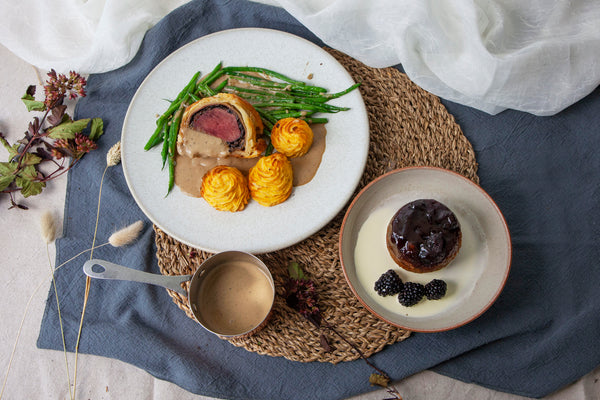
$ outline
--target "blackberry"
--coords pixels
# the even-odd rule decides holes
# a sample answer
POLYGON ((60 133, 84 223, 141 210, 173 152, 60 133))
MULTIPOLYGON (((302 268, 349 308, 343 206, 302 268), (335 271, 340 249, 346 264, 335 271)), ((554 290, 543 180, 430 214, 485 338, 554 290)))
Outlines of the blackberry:
POLYGON ((447 289, 447 285, 445 281, 438 279, 434 279, 428 283, 424 286, 425 294, 428 300, 438 300, 444 297, 446 293, 447 289))
POLYGON ((390 269, 379 277, 374 286, 375 291, 381 296, 388 296, 397 294, 401 291, 403 284, 401 279, 398 275, 394 270, 390 269))
POLYGON ((398 299, 401 305, 408 307, 412 306, 418 303, 423 298, 425 290, 423 285, 419 283, 409 282, 405 282, 403 287, 399 294, 398 299))

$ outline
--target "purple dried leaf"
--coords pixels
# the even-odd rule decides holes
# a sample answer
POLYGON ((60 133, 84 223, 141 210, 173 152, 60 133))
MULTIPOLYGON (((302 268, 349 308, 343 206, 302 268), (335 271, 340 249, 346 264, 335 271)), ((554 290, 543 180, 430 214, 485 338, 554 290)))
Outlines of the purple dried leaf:
POLYGON ((331 352, 332 350, 332 348, 327 339, 325 335, 321 334, 320 337, 320 343, 325 352, 331 352))
MULTIPOLYGON (((52 159, 52 155, 45 149, 40 147, 36 149, 36 150, 34 153, 44 160, 48 160, 52 159)), ((46 147, 48 148, 49 146, 49 144, 45 142, 43 142, 46 147)))
POLYGON ((27 132, 31 135, 31 137, 36 135, 38 132, 40 127, 40 123, 38 117, 34 117, 32 122, 29 123, 27 132))
POLYGON ((51 111, 51 113, 47 118, 47 120, 51 126, 52 127, 53 127, 63 122, 63 118, 65 114, 67 107, 66 105, 58 105, 54 107, 53 107, 51 111))
POLYGON ((35 85, 31 85, 27 87, 26 94, 31 96, 34 97, 36 92, 36 87, 35 85))
POLYGON ((28 210, 29 208, 27 206, 16 203, 11 197, 11 207, 8 208, 10 209, 17 208, 25 210, 28 210))
POLYGON ((65 157, 73 157, 74 155, 73 151, 69 148, 67 147, 54 147, 51 151, 52 156, 57 159, 59 160, 65 157))

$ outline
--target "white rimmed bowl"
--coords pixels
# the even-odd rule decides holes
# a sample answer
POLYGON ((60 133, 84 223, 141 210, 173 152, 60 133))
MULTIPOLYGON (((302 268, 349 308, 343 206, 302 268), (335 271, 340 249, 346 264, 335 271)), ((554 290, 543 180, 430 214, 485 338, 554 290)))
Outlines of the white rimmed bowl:
POLYGON ((393 325, 413 331, 432 332, 454 329, 475 319, 490 307, 503 289, 510 270, 512 247, 508 228, 501 211, 489 195, 480 187, 466 178, 452 171, 433 167, 409 167, 390 172, 374 180, 355 197, 347 211, 342 224, 340 238, 340 258, 344 274, 351 289, 363 306, 378 317, 393 325), (456 258, 446 267, 438 271, 422 274, 412 273, 402 269, 395 264, 388 252, 385 237, 388 222, 399 208, 411 201, 426 198, 438 200, 450 208, 457 216, 463 233, 462 246, 456 258), (424 284, 435 278, 445 280, 449 286, 446 296, 440 300, 424 300, 412 307, 403 307, 397 300, 397 296, 381 297, 374 291, 374 284, 378 277, 389 269, 395 269, 403 280, 417 282, 424 284))

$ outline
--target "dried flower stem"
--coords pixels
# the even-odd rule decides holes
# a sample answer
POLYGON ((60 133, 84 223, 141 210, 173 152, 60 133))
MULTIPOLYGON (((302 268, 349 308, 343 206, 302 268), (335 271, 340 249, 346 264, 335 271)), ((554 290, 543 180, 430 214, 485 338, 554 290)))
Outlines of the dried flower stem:
MULTIPOLYGON (((0 400, 2 398, 15 354, 18 343, 27 314, 29 310, 30 305, 35 295, 39 290, 42 286, 51 276, 51 274, 41 281, 31 294, 29 299, 26 305, 19 328, 17 332, 15 340, 3 382, 2 387, 0 391, 0 400)), ((75 255, 61 264, 57 266, 54 270, 54 272, 85 253, 93 249, 86 249, 75 255)), ((105 246, 109 244, 107 241, 106 243, 96 246, 96 249, 105 246)))
MULTIPOLYGON (((358 347, 339 332, 324 317, 321 312, 318 302, 318 294, 313 281, 306 278, 301 266, 295 262, 290 262, 288 266, 288 271, 290 276, 285 286, 285 292, 284 297, 288 306, 293 309, 314 325, 318 329, 326 328, 334 333, 354 350, 357 352, 361 359, 365 361, 367 365, 374 369, 376 373, 371 374, 369 381, 373 384, 387 388, 387 392, 393 395, 395 400, 403 400, 400 394, 393 386, 388 387, 390 379, 389 375, 369 361, 362 351, 358 347)), ((332 351, 325 334, 320 333, 320 341, 325 351, 332 351)))
MULTIPOLYGON (((101 200, 104 177, 109 167, 117 165, 121 159, 121 151, 120 140, 108 150, 107 157, 107 164, 103 172, 101 177, 98 197, 96 218, 92 244, 90 254, 90 259, 92 259, 97 235, 99 221, 101 200)), ((91 283, 91 278, 87 275, 85 287, 84 299, 80 321, 77 338, 75 349, 75 367, 73 389, 73 394, 75 398, 76 389, 79 346, 83 326, 83 322, 87 305, 91 283)))
POLYGON ((362 351, 352 342, 347 339, 341 334, 323 317, 322 321, 325 327, 334 333, 354 350, 359 354, 360 358, 362 358, 366 363, 380 374, 386 378, 390 379, 387 373, 380 369, 369 361, 362 351))
POLYGON ((46 245, 46 252, 51 275, 52 279, 52 283, 56 299, 58 316, 61 333, 67 378, 69 393, 72 400, 73 396, 71 391, 70 376, 64 331, 64 330, 57 287, 54 273, 56 273, 52 266, 52 262, 50 256, 49 245, 56 239, 57 233, 57 229, 55 219, 49 211, 43 213, 40 221, 41 235, 46 245))
POLYGON ((57 309, 62 341, 66 369, 68 385, 69 393, 71 399, 73 400, 74 396, 71 390, 70 376, 66 346, 64 330, 61 313, 60 305, 55 277, 55 271, 52 267, 49 251, 49 245, 47 242, 46 246, 46 250, 49 263, 50 270, 52 278, 52 282, 56 299, 57 309))
MULTIPOLYGON (((85 286, 84 299, 80 321, 77 338, 75 349, 75 366, 73 387, 73 391, 74 397, 76 392, 77 372, 78 362, 79 346, 82 330, 85 313, 89 296, 89 292, 91 284, 91 278, 88 276, 86 276, 86 282, 85 286)), ((94 231, 93 238, 90 255, 90 259, 94 258, 93 257, 94 246, 96 241, 99 219, 101 199, 104 178, 107 171, 109 167, 108 163, 104 170, 101 178, 99 192, 98 196, 97 211, 95 223, 95 227, 94 231)))

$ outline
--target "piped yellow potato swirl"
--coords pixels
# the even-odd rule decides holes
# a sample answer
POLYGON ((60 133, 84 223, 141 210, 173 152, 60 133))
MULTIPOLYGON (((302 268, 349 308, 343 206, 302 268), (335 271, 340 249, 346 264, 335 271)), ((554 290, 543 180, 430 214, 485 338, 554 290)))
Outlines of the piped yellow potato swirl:
POLYGON ((282 203, 291 195, 293 184, 293 171, 291 163, 285 155, 281 153, 276 153, 260 158, 256 165, 250 169, 249 176, 249 187, 252 198, 262 205, 270 207, 282 203))
POLYGON ((246 177, 236 168, 228 166, 220 165, 213 168, 204 175, 201 188, 201 195, 211 206, 220 211, 228 211, 235 212, 243 210, 247 204, 250 198, 250 194, 246 177))
POLYGON ((313 132, 309 125, 303 120, 295 118, 285 118, 278 121, 274 126, 271 132, 271 142, 276 150, 290 158, 299 157, 307 153, 311 146, 313 141, 313 132))

